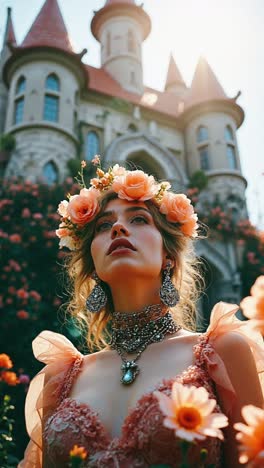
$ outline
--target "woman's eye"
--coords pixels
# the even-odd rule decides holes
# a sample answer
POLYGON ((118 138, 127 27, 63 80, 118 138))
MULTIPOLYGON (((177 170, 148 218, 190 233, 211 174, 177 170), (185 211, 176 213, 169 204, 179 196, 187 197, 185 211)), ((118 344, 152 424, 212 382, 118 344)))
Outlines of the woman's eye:
POLYGON ((106 221, 96 226, 96 232, 101 232, 106 230, 111 229, 112 225, 112 223, 108 221, 106 221))
POLYGON ((133 218, 132 221, 132 222, 136 222, 138 224, 148 224, 148 220, 145 217, 141 216, 137 216, 133 218))

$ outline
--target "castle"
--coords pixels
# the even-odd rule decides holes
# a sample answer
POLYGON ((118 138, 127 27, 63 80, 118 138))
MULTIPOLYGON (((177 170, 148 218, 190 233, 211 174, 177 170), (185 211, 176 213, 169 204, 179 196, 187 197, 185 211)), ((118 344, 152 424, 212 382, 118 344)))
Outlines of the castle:
MULTIPOLYGON (((136 4, 135 0, 106 0, 104 6, 95 12, 91 24, 91 30, 101 47, 101 67, 97 69, 81 62, 86 50, 76 53, 72 47, 57 0, 46 0, 21 45, 17 44, 9 7, 0 62, 0 133, 12 133, 16 140, 16 148, 8 157, 0 159, 1 171, 5 177, 18 176, 32 181, 44 180, 48 183, 60 182, 69 175, 69 161, 75 158, 90 161, 95 154, 101 154, 104 166, 116 163, 137 166, 161 179, 169 180, 175 190, 184 191, 192 174, 201 168, 206 174, 210 182, 202 197, 209 199, 218 196, 227 206, 231 206, 238 217, 247 215, 245 196, 246 181, 241 172, 236 132, 243 122, 244 112, 237 102, 238 95, 232 99, 228 97, 205 59, 201 58, 198 62, 191 85, 187 87, 172 56, 170 60, 164 92, 143 86, 142 44, 151 31, 151 19, 143 7, 136 4)), ((208 240, 197 243, 198 254, 205 259, 213 278, 213 284, 208 284, 206 308, 210 308, 217 300, 236 302, 239 298, 240 283, 238 271, 238 256, 234 243, 208 240)))

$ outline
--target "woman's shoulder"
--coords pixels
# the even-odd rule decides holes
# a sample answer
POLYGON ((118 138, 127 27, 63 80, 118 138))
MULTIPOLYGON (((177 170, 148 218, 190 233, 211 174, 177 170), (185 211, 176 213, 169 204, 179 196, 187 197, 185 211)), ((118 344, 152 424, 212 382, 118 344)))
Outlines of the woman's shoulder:
POLYGON ((33 340, 32 345, 33 352, 35 357, 40 361, 46 364, 51 364, 57 361, 61 361, 66 362, 74 360, 76 358, 82 358, 83 356, 73 344, 62 334, 47 330, 44 330, 33 340))

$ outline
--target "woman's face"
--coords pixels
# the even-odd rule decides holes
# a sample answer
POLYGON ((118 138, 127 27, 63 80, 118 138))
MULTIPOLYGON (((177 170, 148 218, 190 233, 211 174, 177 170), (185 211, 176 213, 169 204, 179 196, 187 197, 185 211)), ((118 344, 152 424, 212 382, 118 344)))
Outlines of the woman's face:
POLYGON ((117 198, 109 202, 104 211, 100 214, 96 223, 94 239, 91 244, 91 253, 96 271, 100 279, 111 285, 111 282, 117 279, 124 279, 124 275, 134 275, 138 277, 148 278, 152 277, 156 279, 160 276, 161 270, 164 266, 166 261, 166 254, 163 247, 163 242, 161 234, 155 225, 152 215, 144 202, 130 202, 117 198))

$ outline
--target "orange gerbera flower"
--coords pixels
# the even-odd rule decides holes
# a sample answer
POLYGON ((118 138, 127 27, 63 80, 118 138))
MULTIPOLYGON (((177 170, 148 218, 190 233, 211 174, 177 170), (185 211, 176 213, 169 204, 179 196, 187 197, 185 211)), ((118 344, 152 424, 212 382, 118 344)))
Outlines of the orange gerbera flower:
POLYGON ((206 389, 202 387, 188 386, 183 385, 177 382, 173 383, 171 398, 158 391, 153 393, 158 399, 160 408, 165 416, 164 422, 164 426, 174 430, 177 437, 191 442, 196 439, 200 440, 204 440, 207 436, 216 437, 223 440, 223 435, 220 429, 228 425, 228 419, 223 413, 211 413, 216 405, 216 400, 209 398, 209 394, 206 389))
POLYGON ((4 370, 1 374, 0 379, 6 383, 11 386, 14 386, 18 384, 19 382, 19 381, 15 372, 5 371, 4 370))
POLYGON ((9 369, 13 367, 13 364, 9 356, 8 355, 3 353, 4 354, 0 354, 0 368, 2 368, 9 369))
POLYGON ((239 458, 239 462, 243 464, 246 463, 251 462, 248 466, 256 468, 258 467, 260 468, 264 466, 264 410, 260 408, 256 407, 252 405, 247 405, 242 408, 242 415, 246 423, 247 424, 239 423, 234 424, 234 428, 239 431, 236 437, 240 443, 240 447, 239 449, 241 453, 239 458))
POLYGON ((76 445, 75 444, 70 452, 70 457, 73 458, 78 458, 82 460, 85 460, 88 454, 84 447, 76 445))

